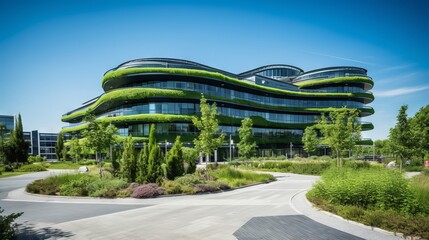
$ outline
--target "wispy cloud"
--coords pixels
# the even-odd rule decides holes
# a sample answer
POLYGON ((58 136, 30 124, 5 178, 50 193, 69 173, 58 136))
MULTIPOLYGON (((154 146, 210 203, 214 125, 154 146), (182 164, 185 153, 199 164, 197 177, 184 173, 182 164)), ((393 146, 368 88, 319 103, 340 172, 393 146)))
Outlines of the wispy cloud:
POLYGON ((401 70, 406 69, 411 67, 415 65, 412 64, 404 64, 402 65, 392 66, 380 69, 376 72, 381 73, 387 72, 401 70))
POLYGON ((405 74, 387 78, 375 79, 377 85, 380 84, 390 83, 395 82, 410 82, 411 80, 415 80, 417 77, 421 75, 421 73, 419 72, 411 72, 406 74, 405 74))
POLYGON ((381 91, 374 91, 374 95, 377 97, 388 97, 399 96, 408 94, 425 90, 429 89, 429 86, 427 85, 425 86, 407 87, 403 88, 399 88, 391 90, 381 91))
POLYGON ((355 62, 363 64, 372 65, 378 65, 370 62, 368 62, 355 59, 347 58, 339 56, 331 55, 315 52, 308 51, 304 51, 304 52, 309 53, 315 55, 327 57, 332 58, 348 61, 355 62))

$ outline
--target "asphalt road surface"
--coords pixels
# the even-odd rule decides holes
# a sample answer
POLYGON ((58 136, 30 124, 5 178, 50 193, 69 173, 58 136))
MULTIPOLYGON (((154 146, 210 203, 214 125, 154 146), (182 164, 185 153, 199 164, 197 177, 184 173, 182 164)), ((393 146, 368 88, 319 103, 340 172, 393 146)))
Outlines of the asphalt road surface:
POLYGON ((25 212, 18 220, 20 224, 19 239, 399 239, 390 233, 347 221, 312 208, 305 198, 306 192, 319 177, 290 174, 274 173, 279 181, 220 193, 155 198, 151 199, 113 199, 49 197, 24 193, 24 186, 35 179, 58 173, 47 172, 0 179, 0 205, 7 212, 25 212))

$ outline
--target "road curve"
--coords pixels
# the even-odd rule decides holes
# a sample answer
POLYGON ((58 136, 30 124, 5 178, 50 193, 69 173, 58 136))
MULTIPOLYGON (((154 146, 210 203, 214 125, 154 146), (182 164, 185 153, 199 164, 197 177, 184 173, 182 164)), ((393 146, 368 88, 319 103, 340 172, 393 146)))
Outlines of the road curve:
POLYGON ((319 177, 313 176, 279 173, 273 173, 279 181, 220 193, 156 198, 152 199, 112 199, 52 197, 24 193, 23 183, 41 176, 36 174, 9 178, 5 181, 0 178, 0 204, 9 212, 24 211, 24 215, 19 220, 22 224, 19 239, 188 239, 401 239, 390 233, 345 220, 333 215, 312 208, 305 197, 305 193, 319 177), (19 180, 20 184, 13 183, 19 180))

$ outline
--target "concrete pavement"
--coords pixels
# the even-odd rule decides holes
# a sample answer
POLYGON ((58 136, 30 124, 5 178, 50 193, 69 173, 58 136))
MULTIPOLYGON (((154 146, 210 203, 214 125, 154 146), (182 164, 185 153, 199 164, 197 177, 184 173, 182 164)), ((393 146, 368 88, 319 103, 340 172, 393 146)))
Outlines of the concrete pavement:
POLYGON ((77 218, 80 213, 76 213, 74 218, 59 222, 46 221, 47 217, 42 216, 26 231, 46 238, 32 238, 34 239, 60 239, 64 238, 75 239, 237 239, 250 239, 252 235, 259 239, 297 239, 298 235, 302 239, 397 239, 393 234, 379 230, 374 231, 369 227, 342 219, 338 217, 312 208, 305 198, 305 193, 319 177, 292 174, 274 173, 279 181, 226 192, 211 194, 168 197, 149 199, 106 199, 50 197, 25 194, 22 188, 10 192, 6 198, 1 200, 1 204, 8 203, 10 208, 19 203, 49 204, 59 206, 54 210, 66 213, 62 208, 74 208, 79 211, 84 205, 88 212, 92 205, 105 210, 90 217, 82 213, 82 218, 77 218), (114 209, 114 206, 132 206, 128 209, 114 209), (290 227, 296 222, 301 222, 295 227, 290 227), (255 228, 250 226, 264 226, 261 228, 255 228), (294 231, 299 234, 286 234, 294 231), (264 230, 266 234, 260 235, 264 230), (305 231, 305 235, 300 234, 305 231))

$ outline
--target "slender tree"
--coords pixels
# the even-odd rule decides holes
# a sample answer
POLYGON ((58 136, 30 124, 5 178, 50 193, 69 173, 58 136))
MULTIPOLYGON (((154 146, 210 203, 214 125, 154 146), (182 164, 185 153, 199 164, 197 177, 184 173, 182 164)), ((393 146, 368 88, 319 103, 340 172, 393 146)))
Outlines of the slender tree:
POLYGON ((63 155, 64 151, 64 142, 62 134, 60 133, 58 136, 57 141, 55 147, 55 151, 57 158, 59 161, 64 160, 64 158, 65 156, 63 155))
POLYGON ((104 153, 107 153, 111 145, 115 144, 116 138, 117 128, 110 124, 100 121, 96 121, 95 115, 87 114, 84 120, 89 123, 87 127, 83 132, 83 136, 87 139, 87 146, 95 152, 97 161, 99 164, 100 169, 99 173, 101 179, 102 175, 102 157, 98 157, 104 153))
POLYGON ((148 144, 144 144, 144 145, 139 154, 138 159, 137 166, 138 170, 137 175, 137 182, 142 183, 148 182, 147 181, 148 162, 149 154, 149 149, 148 144))
POLYGON ((175 177, 181 176, 185 173, 184 168, 184 162, 183 155, 182 144, 180 140, 180 136, 177 136, 175 142, 173 146, 168 153, 166 158, 167 158, 166 162, 167 170, 167 178, 173 181, 175 177))
POLYGON ((137 162, 134 143, 133 143, 131 135, 123 141, 123 152, 121 161, 122 171, 123 176, 127 179, 128 182, 135 182, 137 175, 137 162))
POLYGON ((317 135, 317 133, 314 127, 312 126, 305 128, 305 130, 303 136, 302 141, 304 145, 304 150, 309 154, 313 154, 317 149, 317 147, 319 143, 319 139, 317 135))
POLYGON ((155 132, 155 125, 153 124, 152 123, 149 136, 148 153, 148 158, 147 175, 146 179, 148 183, 149 182, 153 183, 157 182, 159 183, 162 179, 162 175, 163 177, 161 166, 163 159, 160 149, 156 141, 155 132))
POLYGON ((249 158, 253 156, 255 152, 256 148, 256 144, 253 140, 253 133, 252 126, 253 128, 253 123, 252 119, 248 118, 246 118, 241 121, 241 125, 239 129, 238 129, 240 141, 237 145, 239 150, 239 154, 247 158, 249 158))
POLYGON ((195 126, 196 126, 200 133, 196 139, 194 139, 195 148, 200 152, 207 157, 208 163, 210 155, 213 155, 213 152, 222 145, 224 138, 224 134, 219 134, 218 124, 218 120, 216 118, 217 110, 216 103, 211 104, 213 105, 208 104, 206 99, 202 96, 200 103, 200 116, 198 117, 193 116, 192 121, 195 126))
POLYGON ((18 162, 22 163, 27 162, 28 156, 28 152, 29 144, 24 138, 22 121, 21 116, 19 113, 15 126, 15 130, 13 131, 12 132, 10 141, 12 146, 14 150, 13 151, 15 155, 15 159, 18 164, 18 162))
POLYGON ((429 153, 429 105, 421 108, 410 121, 410 125, 411 133, 413 140, 412 148, 415 150, 413 151, 417 158, 424 159, 429 153))
POLYGON ((408 108, 408 105, 403 105, 400 109, 397 118, 397 122, 394 128, 391 128, 389 136, 390 140, 395 147, 394 152, 400 159, 400 171, 402 171, 402 167, 404 160, 410 157, 412 153, 413 142, 412 141, 412 135, 409 124, 409 120, 406 112, 408 108))
MULTIPOLYGON (((82 147, 80 143, 79 144, 79 139, 75 136, 73 136, 71 140, 69 142, 69 150, 68 152, 69 154, 75 162, 77 162, 81 159, 82 151, 82 147)), ((60 138, 61 134, 60 134, 58 138, 60 138)), ((58 142, 57 140, 57 144, 58 146, 58 142)))
POLYGON ((360 125, 357 121, 358 111, 344 108, 337 111, 330 112, 328 120, 323 114, 321 119, 315 127, 319 128, 323 136, 322 142, 329 146, 336 155, 337 161, 337 167, 342 167, 342 157, 341 155, 342 151, 352 149, 355 144, 360 138, 360 125))

